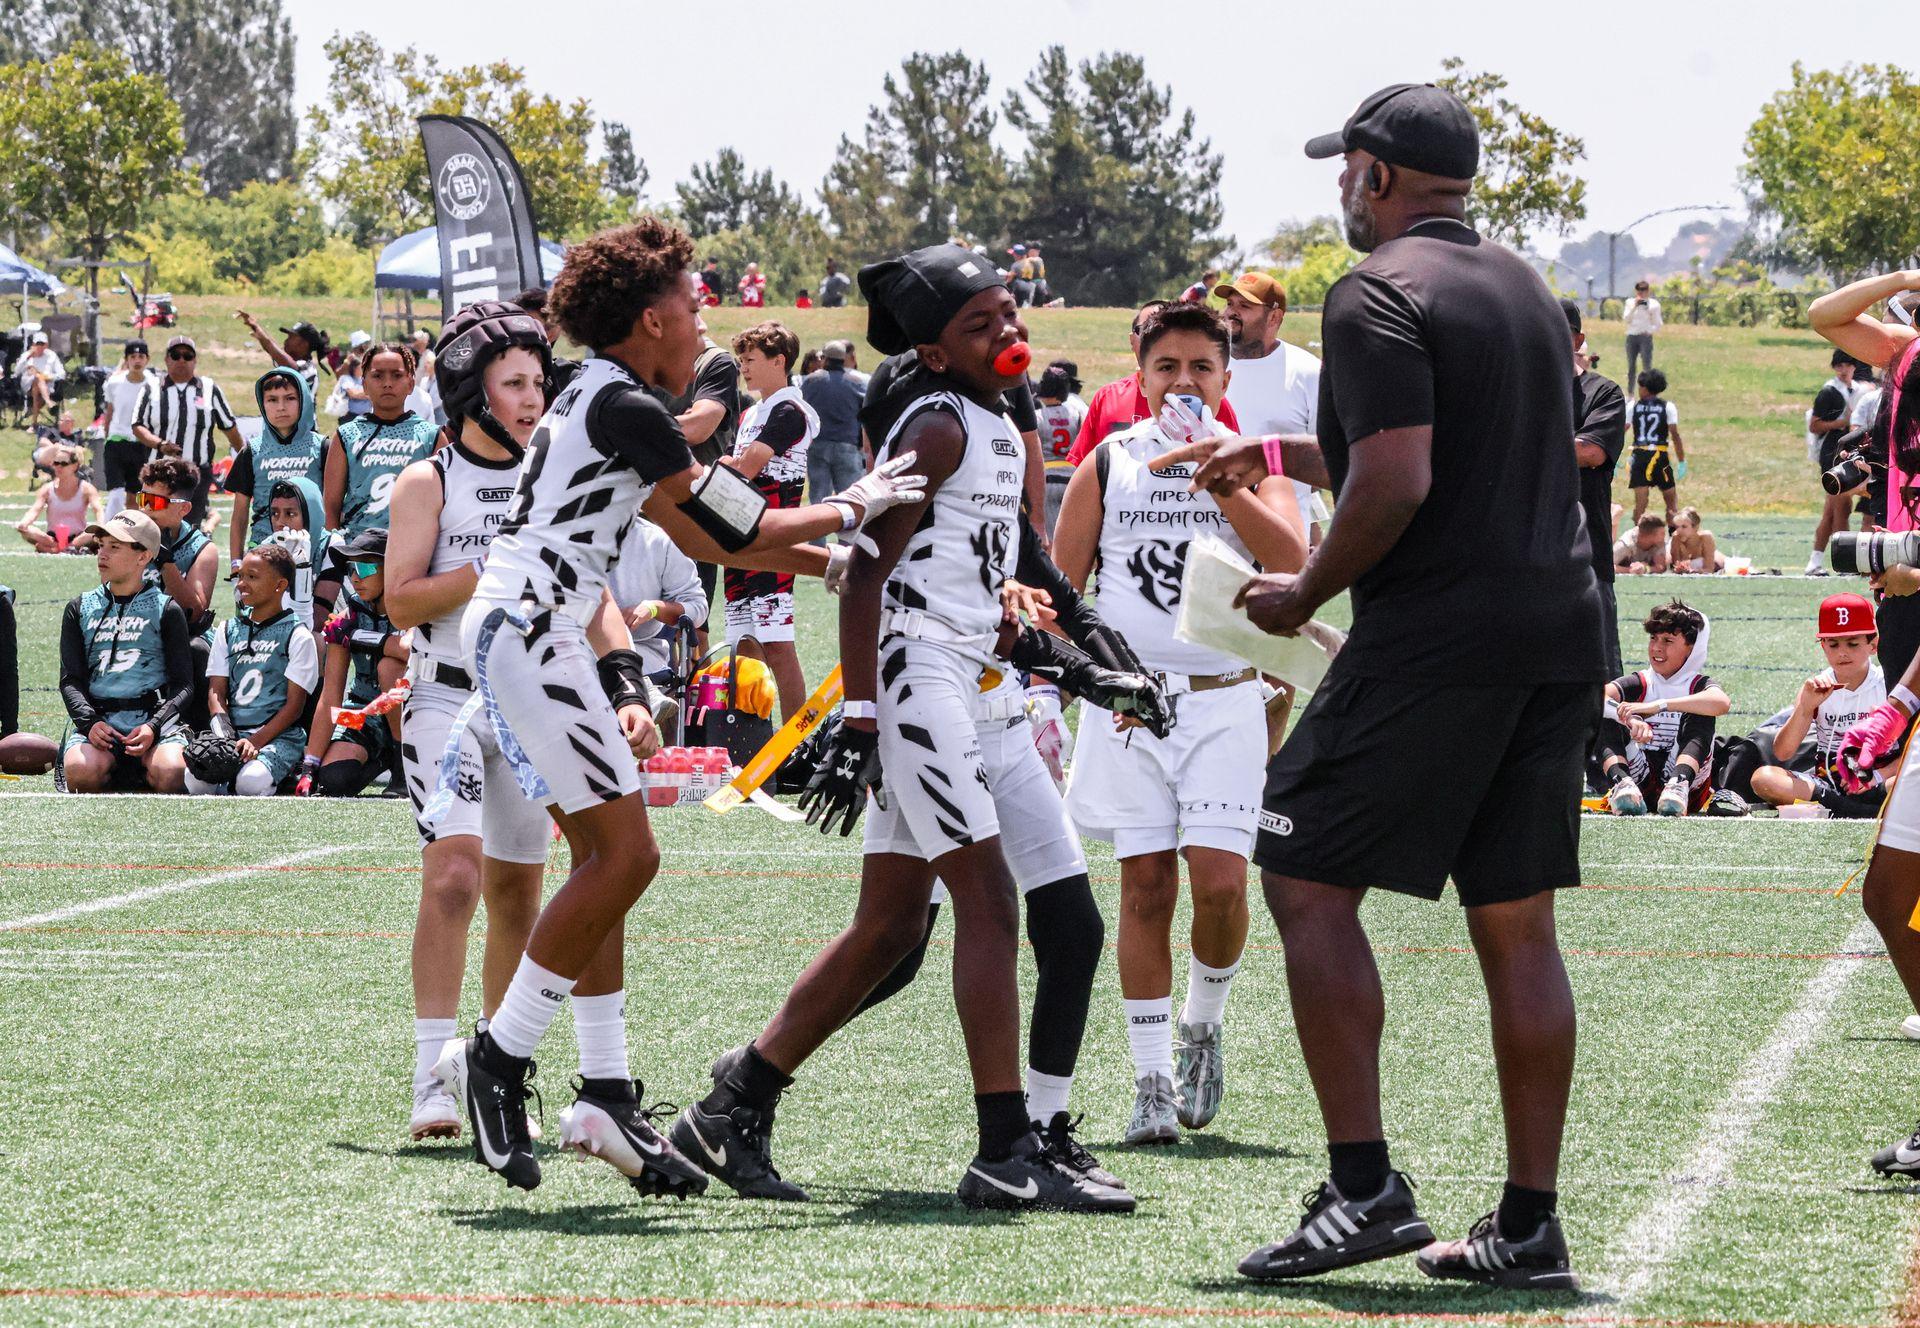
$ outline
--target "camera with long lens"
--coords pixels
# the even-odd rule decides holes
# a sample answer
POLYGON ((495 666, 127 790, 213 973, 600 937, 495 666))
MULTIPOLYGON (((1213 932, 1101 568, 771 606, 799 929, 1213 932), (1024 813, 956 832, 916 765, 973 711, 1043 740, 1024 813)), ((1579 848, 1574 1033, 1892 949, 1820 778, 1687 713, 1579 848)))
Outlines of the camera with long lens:
POLYGON ((1836 533, 1830 539, 1827 551, 1829 567, 1836 573, 1868 576, 1881 575, 1889 567, 1897 565, 1920 566, 1920 530, 1906 532, 1836 533))
POLYGON ((1849 492, 1870 481, 1873 475, 1872 464, 1877 459, 1884 465, 1884 458, 1875 458, 1868 455, 1870 448, 1868 430, 1862 428, 1848 432, 1834 443, 1834 464, 1823 472, 1821 478, 1822 487, 1828 495, 1837 495, 1849 492))

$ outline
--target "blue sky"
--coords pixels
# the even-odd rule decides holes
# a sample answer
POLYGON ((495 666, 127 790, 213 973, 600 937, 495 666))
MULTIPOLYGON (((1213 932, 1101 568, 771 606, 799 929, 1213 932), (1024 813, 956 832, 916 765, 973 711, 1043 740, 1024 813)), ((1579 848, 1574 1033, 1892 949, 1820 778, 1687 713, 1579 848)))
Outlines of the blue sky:
MULTIPOLYGON (((1716 3, 1520 6, 1483 0, 1374 0, 1374 4, 1224 3, 1184 6, 1146 0, 1039 0, 982 8, 906 3, 719 5, 584 2, 548 5, 472 0, 457 5, 428 1, 388 7, 289 5, 298 42, 297 101, 312 102, 330 74, 320 46, 337 29, 371 28, 388 47, 412 44, 456 65, 505 58, 524 67, 536 89, 589 97, 603 118, 626 120, 652 173, 651 196, 671 197, 671 183, 726 144, 813 196, 843 132, 856 136, 885 72, 911 51, 961 49, 988 66, 999 94, 1020 84, 1043 46, 1062 43, 1075 60, 1114 48, 1138 52, 1225 156, 1226 229, 1251 246, 1283 219, 1335 211, 1338 162, 1307 162, 1299 148, 1309 136, 1338 126, 1361 97, 1384 83, 1432 78, 1448 54, 1507 76, 1513 100, 1586 140, 1589 217, 1575 232, 1617 228, 1653 209, 1696 203, 1740 204, 1737 176, 1745 131, 1767 96, 1787 83, 1796 58, 1816 67, 1871 60, 1920 65, 1920 41, 1881 42, 1902 2, 1716 3)), ((1663 217, 1635 232, 1643 248, 1659 250, 1683 217, 1663 217)), ((1558 250, 1557 237, 1537 237, 1546 253, 1558 250)))

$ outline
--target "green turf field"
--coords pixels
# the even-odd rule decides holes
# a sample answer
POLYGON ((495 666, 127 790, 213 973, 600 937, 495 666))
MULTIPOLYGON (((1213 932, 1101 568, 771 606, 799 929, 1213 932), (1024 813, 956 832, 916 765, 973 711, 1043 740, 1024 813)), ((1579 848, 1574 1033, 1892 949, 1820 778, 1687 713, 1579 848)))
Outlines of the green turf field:
MULTIPOLYGON (((1909 1008, 1854 895, 1833 896, 1869 838, 1860 824, 1585 820, 1586 890, 1562 896, 1562 935, 1583 1020, 1561 1207, 1587 1295, 1548 1302, 1428 1283, 1403 1259, 1285 1288, 1254 1288, 1233 1276, 1240 1254, 1291 1229, 1326 1160, 1293 1032, 1276 935, 1260 908, 1228 1017, 1228 1099, 1214 1127, 1167 1151, 1112 1149, 1132 1093, 1116 978, 1104 969, 1074 1099, 1089 1140, 1142 1198, 1138 1214, 1122 1219, 970 1216, 951 1199, 974 1127, 942 949, 911 990, 857 1021, 810 1063, 782 1107, 777 1159, 816 1202, 779 1209, 718 1196, 683 1204, 637 1200, 609 1169, 549 1153, 545 1185, 525 1197, 471 1162, 468 1148, 405 1142, 411 1038, 407 958, 418 860, 405 804, 59 798, 45 778, 0 785, 0 1076, 11 1129, 1 1148, 0 1323, 713 1324, 1160 1322, 1267 1319, 1314 1324, 1906 1325, 1916 1222, 1909 1187, 1877 1182, 1864 1159, 1913 1122, 1916 1048, 1894 1028, 1909 1008)), ((657 816, 666 868, 628 926, 630 1043, 651 1097, 683 1102, 701 1093, 710 1059, 757 1030, 810 956, 849 916, 858 866, 855 847, 745 810, 723 820, 687 809, 657 816)), ((1458 909, 1380 896, 1367 909, 1390 1002, 1384 1073, 1396 1161, 1420 1181, 1423 1211, 1448 1236, 1496 1200, 1503 1165, 1484 1001, 1458 909)), ((1738 731, 1785 702, 1815 663, 1811 609, 1834 581, 1662 577, 1621 583, 1629 652, 1646 606, 1679 592, 1714 618, 1713 669, 1735 698, 1738 731)), ((0 579, 20 591, 28 726, 58 732, 51 643, 61 603, 91 580, 87 559, 0 558, 0 579)), ((1776 567, 1799 562, 1799 521, 1746 516, 1717 524, 1724 548, 1776 567)), ((551 1136, 575 1054, 564 1016, 541 1056, 551 1136)), ((802 600, 803 653, 815 678, 831 654, 831 614, 816 590, 802 600)), ((1118 885, 1110 853, 1090 845, 1096 889, 1111 920, 1118 885)))

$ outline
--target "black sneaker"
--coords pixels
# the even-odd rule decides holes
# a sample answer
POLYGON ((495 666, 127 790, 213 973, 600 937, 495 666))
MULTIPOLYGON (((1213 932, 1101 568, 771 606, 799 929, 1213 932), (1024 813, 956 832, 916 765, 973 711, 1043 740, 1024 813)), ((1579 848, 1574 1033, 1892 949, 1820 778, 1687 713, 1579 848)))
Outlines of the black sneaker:
POLYGON ((704 1193, 708 1182, 704 1171, 680 1153, 655 1127, 654 1120, 673 1111, 671 1106, 642 1107, 640 1099, 642 1084, 632 1084, 624 1095, 591 1091, 583 1080, 575 1078, 575 1102, 560 1114, 561 1146, 585 1156, 597 1157, 615 1167, 642 1194, 683 1198, 704 1193))
POLYGON ((1076 1135, 1082 1116, 1069 1117, 1065 1111, 1056 1113, 1044 1126, 1036 1125, 1045 1156, 1054 1163, 1099 1185, 1124 1191, 1128 1188, 1118 1177, 1100 1165, 1096 1157, 1080 1143, 1076 1135))
MULTIPOLYGON (((744 1060, 749 1044, 742 1044, 723 1053, 710 1068, 710 1077, 717 1090, 740 1061, 744 1060)), ((769 1150, 774 1126, 778 1097, 760 1109, 761 1126, 760 1132, 765 1139, 769 1150)))
POLYGON ((783 1179, 771 1163, 768 1135, 773 1115, 771 1107, 760 1111, 743 1104, 726 1113, 711 1113, 695 1102, 679 1114, 668 1135, 681 1153, 744 1197, 805 1203, 809 1197, 804 1189, 783 1179))
POLYGON ((468 1113, 473 1133, 475 1159, 501 1175, 512 1186, 532 1191, 541 1181, 541 1170, 534 1156, 525 1103, 536 1094, 530 1083, 537 1067, 528 1059, 521 1075, 497 1075, 484 1065, 475 1051, 481 1034, 477 1031, 474 1037, 449 1041, 432 1070, 468 1113))
POLYGON ((1419 1253, 1415 1262, 1422 1273, 1435 1278, 1464 1280, 1512 1289, 1577 1291, 1581 1283, 1571 1268, 1567 1247, 1556 1215, 1547 1216, 1530 1236, 1520 1241, 1509 1240, 1500 1233, 1496 1213, 1490 1212, 1477 1221, 1463 1239, 1435 1243, 1419 1253))
POLYGON ((1884 1176, 1895 1177, 1920 1177, 1920 1127, 1913 1134, 1876 1153, 1871 1160, 1871 1165, 1875 1171, 1884 1176))
POLYGON ((1239 1273, 1255 1280, 1279 1280, 1310 1276, 1418 1250, 1435 1240, 1430 1226, 1415 1210, 1411 1179, 1394 1171, 1379 1193, 1365 1200, 1347 1199, 1329 1180, 1302 1198, 1306 1211, 1300 1226, 1282 1241, 1257 1248, 1240 1261, 1239 1273))
POLYGON ((1704 810, 1704 815, 1711 817, 1743 817, 1749 815, 1751 810, 1745 798, 1732 790, 1723 788, 1715 791, 1711 796, 1704 810))
POLYGON ((963 1204, 972 1209, 1035 1209, 1066 1212, 1129 1213, 1135 1209, 1135 1198, 1125 1188, 1102 1184, 1051 1159, 1036 1133, 1028 1132, 1015 1147, 1013 1154, 1004 1160, 990 1161, 978 1155, 969 1163, 956 1192, 963 1204))

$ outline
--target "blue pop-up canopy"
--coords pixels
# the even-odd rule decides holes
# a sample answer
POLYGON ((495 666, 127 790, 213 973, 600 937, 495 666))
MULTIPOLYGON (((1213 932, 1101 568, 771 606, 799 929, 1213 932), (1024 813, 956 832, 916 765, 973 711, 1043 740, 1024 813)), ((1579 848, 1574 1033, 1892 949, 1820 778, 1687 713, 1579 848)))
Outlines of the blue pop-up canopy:
MULTIPOLYGON (((440 286, 440 265, 436 227, 429 226, 396 239, 383 248, 377 260, 375 286, 381 289, 397 289, 438 293, 440 286)), ((550 283, 559 275, 565 252, 557 242, 543 239, 541 267, 546 281, 550 283)))
POLYGON ((52 297, 64 294, 67 288, 54 276, 26 262, 12 249, 0 243, 0 292, 12 295, 52 297))

